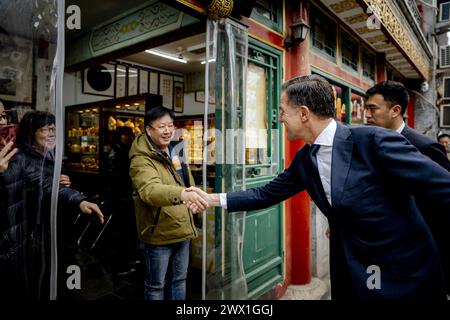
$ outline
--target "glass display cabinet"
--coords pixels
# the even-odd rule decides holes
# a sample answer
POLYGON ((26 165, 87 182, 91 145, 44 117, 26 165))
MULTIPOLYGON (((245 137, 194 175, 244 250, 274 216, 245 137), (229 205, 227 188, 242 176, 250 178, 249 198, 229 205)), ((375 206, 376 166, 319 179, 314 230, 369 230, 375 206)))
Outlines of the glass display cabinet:
POLYGON ((108 154, 110 152, 115 130, 121 126, 127 126, 132 128, 136 135, 144 131, 144 116, 146 108, 154 106, 161 103, 161 96, 158 95, 146 94, 117 99, 112 99, 66 107, 65 148, 65 167, 70 175, 75 187, 82 191, 92 195, 97 194, 101 187, 101 176, 103 175, 108 154))

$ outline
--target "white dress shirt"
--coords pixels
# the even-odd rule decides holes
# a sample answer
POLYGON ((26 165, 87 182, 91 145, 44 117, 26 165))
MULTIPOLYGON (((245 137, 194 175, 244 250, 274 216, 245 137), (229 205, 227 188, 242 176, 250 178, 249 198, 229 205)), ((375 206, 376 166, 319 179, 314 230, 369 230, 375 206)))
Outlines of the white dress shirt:
POLYGON ((406 125, 404 121, 402 121, 402 125, 395 131, 397 132, 401 134, 401 133, 405 127, 406 125))
POLYGON ((333 142, 337 127, 336 121, 333 119, 328 125, 319 135, 313 143, 321 146, 320 147, 317 153, 317 161, 319 174, 323 187, 326 197, 331 206, 331 175, 332 153, 333 142))
MULTIPOLYGON (((336 121, 332 119, 325 129, 321 132, 314 142, 314 144, 321 145, 317 153, 317 159, 319 175, 321 180, 326 197, 331 206, 331 174, 332 152, 333 142, 337 127, 336 121)), ((227 200, 226 193, 219 193, 220 204, 222 208, 227 209, 227 200)))

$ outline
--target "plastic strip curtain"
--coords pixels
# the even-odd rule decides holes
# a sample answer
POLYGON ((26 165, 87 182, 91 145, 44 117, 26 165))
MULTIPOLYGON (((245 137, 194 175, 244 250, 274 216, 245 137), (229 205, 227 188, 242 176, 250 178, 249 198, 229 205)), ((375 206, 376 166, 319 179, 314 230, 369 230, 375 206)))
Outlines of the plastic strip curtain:
POLYGON ((0 300, 8 299, 27 300, 46 300, 56 298, 56 214, 59 174, 61 166, 63 136, 62 127, 62 83, 64 60, 64 0, 0 0, 0 99, 8 114, 8 125, 21 128, 19 123, 29 123, 23 119, 38 119, 28 117, 27 112, 41 111, 39 120, 29 122, 30 126, 23 130, 27 134, 23 136, 17 135, 15 140, 17 144, 21 143, 18 153, 10 160, 8 168, 0 177, 1 212, 0 217, 0 300), (37 140, 37 132, 47 125, 51 125, 55 114, 56 136, 56 154, 53 149, 45 148, 40 149, 37 140))
MULTIPOLYGON (((243 131, 245 127, 244 115, 248 41, 247 28, 229 19, 224 19, 216 21, 208 19, 207 23, 205 87, 205 124, 209 113, 215 112, 216 134, 215 160, 216 166, 216 192, 223 192, 245 190, 244 168, 245 164, 245 141, 243 131), (208 102, 210 97, 214 97, 215 111, 210 110, 211 106, 208 102)), ((243 265, 243 243, 245 228, 245 212, 238 212, 230 214, 221 209, 216 209, 215 213, 209 210, 208 215, 203 221, 203 284, 202 299, 247 299, 247 287, 243 265), (206 242, 207 234, 214 236, 214 246, 211 251, 206 242)), ((206 186, 206 176, 207 126, 205 126, 204 139, 204 162, 203 166, 204 186, 206 186)))
POLYGON ((57 137, 56 140, 55 163, 55 173, 53 176, 53 181, 51 207, 51 217, 50 221, 51 233, 51 262, 50 285, 50 300, 57 300, 58 259, 57 244, 57 220, 58 204, 59 182, 62 166, 63 144, 64 139, 63 128, 63 87, 64 67, 65 45, 65 18, 65 0, 57 0, 57 44, 56 55, 53 63, 50 86, 51 110, 55 115, 57 137))

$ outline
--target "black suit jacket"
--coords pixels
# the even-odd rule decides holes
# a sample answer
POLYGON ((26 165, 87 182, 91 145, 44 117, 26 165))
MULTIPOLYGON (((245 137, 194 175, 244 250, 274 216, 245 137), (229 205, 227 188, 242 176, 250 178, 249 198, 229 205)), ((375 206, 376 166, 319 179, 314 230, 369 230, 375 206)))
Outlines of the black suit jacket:
POLYGON ((333 299, 445 299, 445 293, 442 268, 433 238, 416 205, 414 196, 419 194, 442 213, 450 214, 450 173, 423 155, 402 136, 387 129, 372 127, 345 127, 338 124, 333 146, 331 176, 331 190, 332 206, 329 205, 314 175, 309 159, 309 145, 300 149, 289 167, 271 182, 263 187, 227 194, 228 211, 251 210, 269 207, 306 189, 321 211, 327 216, 332 231, 330 241, 330 270, 333 299), (370 289, 367 284, 371 275, 369 267, 374 265, 380 268, 381 289, 370 289))
POLYGON ((427 156, 434 161, 440 165, 448 171, 450 171, 450 162, 447 156, 445 148, 437 142, 415 130, 406 126, 405 127, 400 134, 407 138, 409 142, 413 145, 423 154, 427 156))
MULTIPOLYGON (((420 194, 416 198, 417 204, 424 218, 432 233, 437 245, 443 265, 446 278, 447 293, 450 293, 450 234, 449 230, 450 224, 450 216, 436 209, 433 205, 427 204, 427 201, 420 194)), ((444 147, 435 141, 415 130, 406 126, 402 131, 401 134, 407 138, 409 142, 413 145, 423 154, 427 156, 448 171, 450 171, 450 161, 449 161, 444 147)))

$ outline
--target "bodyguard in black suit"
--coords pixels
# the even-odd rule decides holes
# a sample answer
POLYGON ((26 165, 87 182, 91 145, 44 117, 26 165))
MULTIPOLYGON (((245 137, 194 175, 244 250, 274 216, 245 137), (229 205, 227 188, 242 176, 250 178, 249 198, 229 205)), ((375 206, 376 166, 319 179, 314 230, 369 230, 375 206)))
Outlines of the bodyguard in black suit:
POLYGON ((331 288, 333 299, 422 299, 445 300, 444 277, 435 242, 416 205, 415 195, 422 195, 428 204, 433 205, 442 214, 450 214, 450 173, 423 155, 402 136, 390 130, 374 127, 346 127, 334 122, 334 100, 331 86, 321 77, 314 75, 290 79, 282 86, 280 121, 284 123, 289 140, 304 139, 307 144, 299 150, 289 168, 267 185, 245 191, 218 195, 201 194, 214 206, 220 205, 229 211, 254 210, 268 207, 287 199, 305 189, 327 218, 331 227, 330 248, 331 288))
MULTIPOLYGON (((446 151, 442 145, 417 131, 405 125, 403 119, 409 100, 409 95, 407 90, 402 83, 391 81, 384 81, 371 88, 367 91, 366 117, 368 125, 372 125, 379 126, 396 131, 401 134, 422 153, 448 171, 450 171, 450 162, 447 157, 446 151)), ((428 204, 424 196, 419 194, 415 197, 418 206, 433 235, 439 250, 446 277, 447 293, 450 293, 450 234, 449 230, 450 222, 450 216, 444 212, 440 212, 432 204, 428 204)))
POLYGON ((408 141, 412 144, 422 153, 449 171, 450 171, 450 162, 447 157, 445 148, 436 141, 405 125, 403 118, 407 108, 409 99, 409 95, 407 90, 402 83, 389 80, 380 83, 371 88, 366 92, 368 99, 365 107, 367 124, 378 126, 397 131, 408 139, 408 141))

